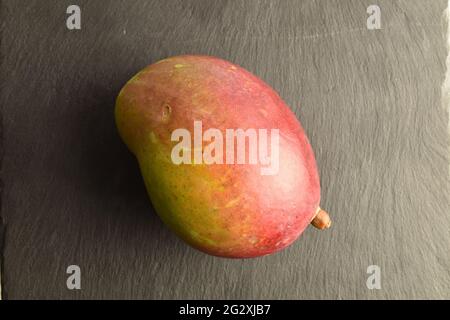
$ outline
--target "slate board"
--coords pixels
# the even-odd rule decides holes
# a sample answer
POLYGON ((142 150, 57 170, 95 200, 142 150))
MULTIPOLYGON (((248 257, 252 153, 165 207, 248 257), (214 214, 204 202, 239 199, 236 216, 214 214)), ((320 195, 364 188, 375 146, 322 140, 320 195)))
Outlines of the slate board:
POLYGON ((449 192, 448 113, 441 105, 441 87, 445 73, 445 22, 442 17, 447 1, 426 0, 380 1, 351 0, 327 1, 165 1, 26 1, 1 0, 1 45, 2 171, 2 292, 5 299, 199 298, 348 299, 450 298, 450 209, 449 192), (141 68, 164 57, 184 53, 209 54, 230 60, 250 70, 274 87, 301 120, 314 148, 321 176, 323 206, 332 216, 334 223, 330 230, 322 232, 309 228, 297 242, 282 252, 258 259, 232 260, 211 257, 190 248, 178 239, 160 222, 149 201, 135 160, 118 137, 113 118, 114 100, 123 84, 141 68), (77 3, 82 9, 82 30, 70 31, 66 28, 66 7, 77 3), (376 3, 382 8, 382 30, 368 30, 366 8, 376 3), (71 263, 81 267, 82 290, 68 290, 66 269, 71 263), (369 290, 366 285, 368 265, 379 265, 381 272, 382 290, 369 290))

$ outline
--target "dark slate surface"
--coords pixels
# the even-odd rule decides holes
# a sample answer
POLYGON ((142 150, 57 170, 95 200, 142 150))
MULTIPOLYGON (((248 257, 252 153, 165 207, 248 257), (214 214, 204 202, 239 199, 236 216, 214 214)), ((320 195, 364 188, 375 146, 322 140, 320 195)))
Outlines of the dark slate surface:
POLYGON ((2 249, 2 292, 6 299, 37 298, 87 299, 94 298, 360 298, 450 298, 450 241, 449 160, 447 127, 448 115, 441 105, 441 87, 445 73, 445 21, 441 18, 447 2, 443 0, 365 1, 357 0, 319 1, 29 1, 2 0, 0 18, 2 24, 1 55, 1 102, 3 122, 2 211, 4 245, 2 249), (136 162, 118 137, 113 119, 114 99, 123 84, 142 67, 161 58, 182 53, 212 54, 240 64, 272 85, 295 111, 310 137, 321 173, 323 206, 333 215, 334 224, 331 230, 322 232, 309 228, 295 244, 278 254, 253 260, 228 260, 208 256, 186 246, 167 229, 152 210, 136 162), (82 8, 82 31, 66 30, 66 7, 76 3, 82 8), (82 274, 82 290, 69 291, 66 287, 66 267, 71 264, 79 264, 82 274), (382 8, 382 30, 370 31, 366 29, 367 7, 374 2, 382 8), (381 267, 382 290, 370 290, 366 287, 367 267, 373 263, 381 267))

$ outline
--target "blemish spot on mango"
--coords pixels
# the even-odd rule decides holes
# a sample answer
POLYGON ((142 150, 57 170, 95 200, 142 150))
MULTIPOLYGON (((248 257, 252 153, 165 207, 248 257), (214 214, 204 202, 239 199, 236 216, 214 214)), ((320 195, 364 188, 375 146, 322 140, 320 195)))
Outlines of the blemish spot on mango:
POLYGON ((162 111, 161 120, 165 123, 167 123, 169 121, 172 111, 172 109, 170 105, 166 103, 164 103, 162 107, 162 111))
POLYGON ((185 67, 187 65, 181 64, 176 64, 173 66, 177 69, 185 67))

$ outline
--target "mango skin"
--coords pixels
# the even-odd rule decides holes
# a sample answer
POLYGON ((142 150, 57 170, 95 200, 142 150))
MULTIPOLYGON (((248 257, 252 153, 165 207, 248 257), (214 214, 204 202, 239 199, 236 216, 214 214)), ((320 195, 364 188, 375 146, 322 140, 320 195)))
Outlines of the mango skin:
POLYGON ((116 124, 123 141, 137 158, 150 199, 159 216, 174 232, 190 245, 206 253, 217 256, 233 258, 246 258, 266 255, 283 249, 296 240, 314 218, 320 202, 320 183, 313 151, 297 118, 274 90, 260 79, 239 66, 214 57, 187 55, 167 58, 143 69, 124 86, 117 97, 115 110, 116 124), (217 164, 175 165, 171 159, 171 151, 176 142, 171 142, 171 133, 177 128, 187 128, 193 134, 193 123, 197 120, 203 121, 203 131, 209 128, 217 128, 224 132, 228 128, 255 128, 280 129, 279 173, 272 176, 260 175, 260 165, 217 164))

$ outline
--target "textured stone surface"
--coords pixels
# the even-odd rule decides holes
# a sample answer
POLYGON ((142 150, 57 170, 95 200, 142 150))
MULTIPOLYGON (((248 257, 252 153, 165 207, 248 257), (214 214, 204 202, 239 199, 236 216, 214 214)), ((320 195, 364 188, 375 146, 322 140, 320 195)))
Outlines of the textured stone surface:
POLYGON ((82 31, 68 31, 65 25, 67 1, 29 1, 20 5, 14 0, 2 0, 0 15, 2 26, 1 51, 1 102, 3 123, 2 200, 3 235, 2 264, 3 297, 8 299, 31 298, 268 298, 281 299, 328 298, 450 298, 450 209, 449 192, 448 115, 441 105, 441 87, 445 73, 445 24, 442 14, 447 4, 445 0, 363 1, 359 0, 315 1, 76 1, 82 8, 82 31), (208 256, 186 246, 167 229, 152 210, 136 162, 118 137, 113 119, 114 98, 124 83, 145 65, 165 57, 184 53, 211 54, 233 61, 259 76, 275 88, 300 118, 315 150, 322 183, 322 206, 331 213, 334 223, 330 230, 322 232, 309 228, 294 245, 277 254, 253 260, 228 260, 208 256), (366 28, 366 7, 376 2, 382 9, 382 30, 370 31, 366 28), (82 272, 82 290, 70 292, 66 287, 66 267, 71 264, 80 265, 82 272), (382 275, 382 290, 368 290, 366 268, 372 264, 380 265, 382 275))

